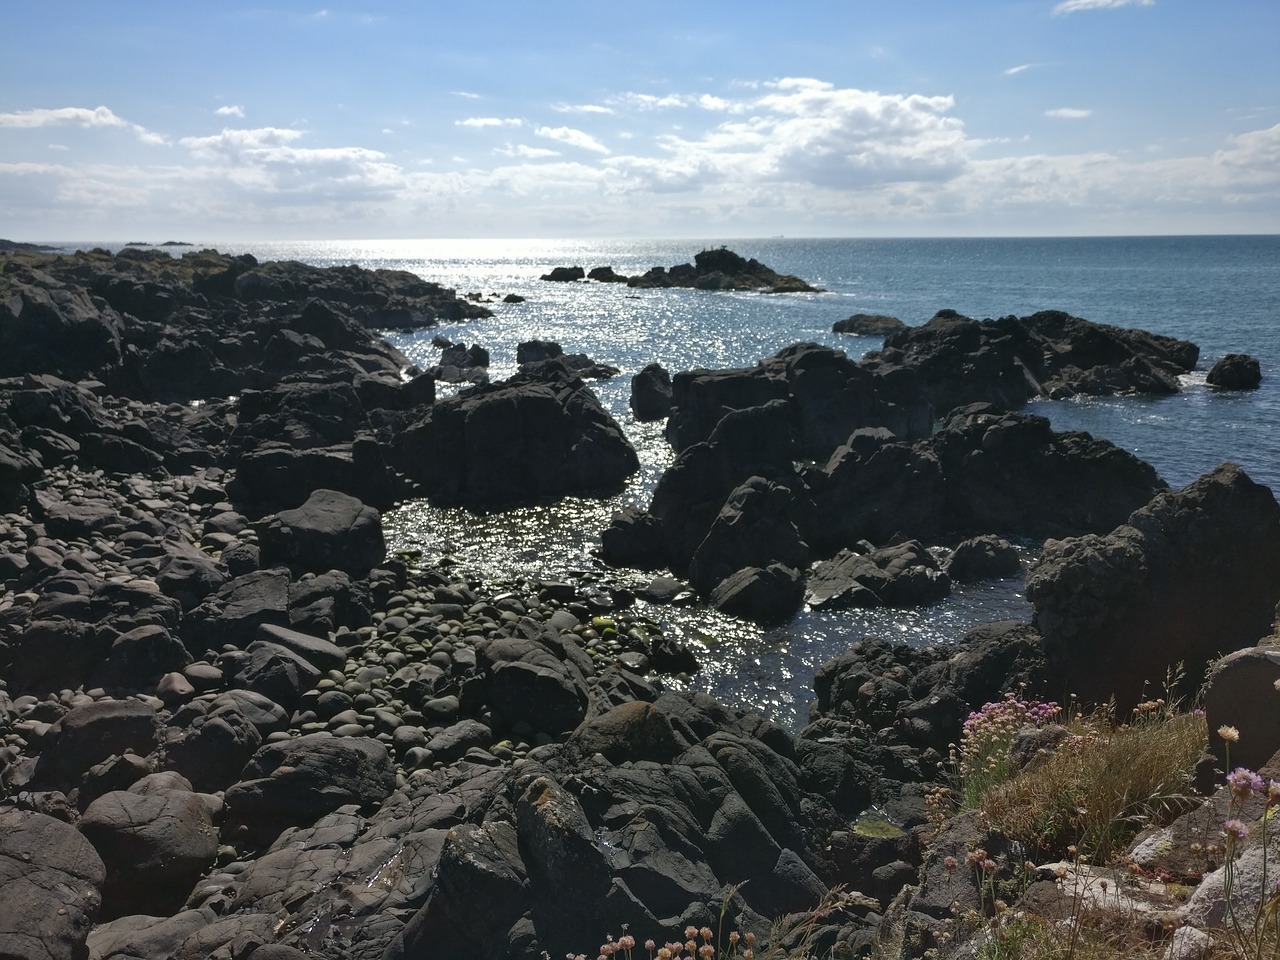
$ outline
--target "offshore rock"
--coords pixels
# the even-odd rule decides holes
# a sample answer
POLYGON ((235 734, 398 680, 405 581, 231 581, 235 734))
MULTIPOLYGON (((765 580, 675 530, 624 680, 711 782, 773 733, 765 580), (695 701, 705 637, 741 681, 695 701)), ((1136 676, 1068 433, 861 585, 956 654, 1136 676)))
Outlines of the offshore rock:
POLYGON ((1187 691, 1194 691, 1203 679, 1208 665, 1221 654, 1255 643, 1270 632, 1280 594, 1280 508, 1269 489, 1255 483, 1237 466, 1228 462, 1179 491, 1161 494, 1106 536, 1092 535, 1047 543, 1043 555, 1031 570, 1026 592, 1049 659, 1067 687, 1088 702, 1103 703, 1114 695, 1122 715, 1143 697, 1143 683, 1160 683, 1168 669, 1182 663, 1187 691))
POLYGON ((1231 353, 1224 356, 1214 364, 1207 375, 1206 382, 1212 387, 1227 390, 1252 390, 1258 387, 1262 378, 1260 365, 1258 359, 1248 355, 1231 353))
POLYGON ((836 333, 878 337, 885 337, 889 335, 906 329, 906 325, 898 318, 892 316, 865 314, 859 313, 833 323, 832 332, 836 333))
POLYGON ((1057 311, 1042 311, 1030 316, 976 321, 945 309, 927 323, 887 336, 883 351, 868 356, 865 363, 873 369, 883 365, 908 367, 919 372, 930 400, 940 412, 975 402, 987 402, 1003 409, 1016 409, 1035 396, 1064 398, 1076 395, 1167 394, 1179 391, 1177 376, 1194 368, 1199 348, 1188 342, 1142 331, 1095 323, 1057 311))

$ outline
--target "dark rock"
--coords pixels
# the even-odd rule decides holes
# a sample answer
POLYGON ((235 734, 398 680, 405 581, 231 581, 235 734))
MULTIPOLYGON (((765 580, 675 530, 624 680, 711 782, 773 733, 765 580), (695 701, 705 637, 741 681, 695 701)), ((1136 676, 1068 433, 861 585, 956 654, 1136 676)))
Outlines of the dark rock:
POLYGON ((832 332, 837 333, 876 337, 884 337, 905 329, 906 325, 899 318, 883 315, 876 315, 859 313, 835 322, 832 327, 832 332))
POLYGON ((196 881, 213 862, 219 845, 207 805, 195 794, 175 789, 152 794, 117 791, 108 793, 94 801, 81 817, 80 828, 101 856, 106 869, 102 911, 106 919, 132 914, 167 915, 178 911, 196 881))
POLYGON ((913 607, 937 603, 949 595, 951 583, 934 558, 917 540, 892 546, 877 548, 865 554, 844 549, 831 560, 818 564, 810 578, 805 599, 813 609, 843 609, 851 607, 913 607))
POLYGON ((166 673, 180 671, 193 661, 191 655, 179 640, 173 637, 164 626, 152 624, 135 628, 120 635, 113 641, 102 669, 103 683, 108 686, 135 692, 150 690, 166 673))
POLYGON ((5 658, 12 660, 5 672, 11 693, 43 696, 49 693, 81 686, 105 658, 111 644, 92 624, 66 619, 32 620, 12 642, 5 658))
POLYGON ((690 561, 689 574, 692 584, 702 593, 711 594, 722 581, 745 567, 762 568, 777 563, 796 570, 805 570, 809 562, 809 548, 801 537, 793 510, 795 498, 790 488, 753 476, 731 493, 690 561))
POLYGON ((1092 535, 1047 543, 1042 557, 1033 565, 1025 591, 1034 608, 1034 623, 1044 639, 1044 652, 1065 686, 1087 702, 1103 703, 1113 696, 1122 715, 1142 698, 1145 683, 1160 683, 1167 669, 1181 663, 1188 692, 1197 689, 1209 663, 1222 654, 1251 644, 1270 633, 1280 589, 1280 507, 1268 489, 1253 482, 1236 464, 1224 464, 1180 491, 1160 495, 1106 536, 1092 535))
POLYGON ((245 767, 240 781, 226 790, 227 817, 231 828, 243 823, 252 839, 267 843, 286 827, 309 824, 320 816, 348 803, 369 807, 384 800, 395 787, 395 773, 390 755, 383 744, 369 738, 311 735, 265 745, 245 767))
POLYGON ((591 269, 587 274, 587 279, 593 280, 606 283, 626 283, 628 278, 615 272, 612 266, 605 266, 591 269))
POLYGON ((262 744, 262 736, 257 727, 239 710, 229 703, 193 719, 187 728, 169 739, 166 745, 167 763, 171 769, 184 775, 198 791, 209 792, 226 789, 236 781, 244 767, 262 744))
POLYGON ((804 594, 804 581, 799 571, 780 564, 772 564, 763 569, 749 566, 738 570, 717 584, 710 596, 711 602, 722 612, 768 626, 783 623, 798 609, 804 594))
POLYGON ((90 768, 111 756, 131 752, 140 756, 151 754, 159 744, 159 726, 155 709, 139 700, 102 700, 75 707, 57 721, 50 732, 51 745, 40 757, 39 772, 41 779, 52 783, 72 785, 90 768))
POLYGON ((566 282, 581 280, 586 279, 586 272, 582 267, 578 266, 572 267, 558 267, 554 268, 548 273, 541 276, 540 279, 545 281, 566 282))
POLYGON ((595 672, 590 660, 583 651, 570 642, 564 643, 547 636, 538 639, 501 636, 477 646, 477 667, 488 684, 488 700, 508 725, 523 721, 534 729, 553 734, 564 733, 576 727, 585 718, 588 701, 586 678, 595 672))
POLYGON ((430 752, 433 760, 448 764, 459 760, 472 748, 488 749, 494 742, 493 732, 489 727, 475 720, 465 719, 453 724, 426 742, 425 746, 430 752))
POLYGON ((984 535, 964 541, 957 545, 945 562, 944 569, 953 582, 973 582, 983 580, 1014 578, 1022 573, 1021 558, 1017 548, 1004 539, 989 535, 984 535))
POLYGON ((637 420, 644 422, 664 419, 670 414, 672 403, 672 385, 670 376, 666 369, 655 362, 647 365, 632 377, 629 405, 637 420))
POLYGON ((170 917, 127 916, 95 926, 87 939, 90 955, 107 959, 170 957, 176 954, 186 940, 212 921, 212 911, 184 910, 170 917))
POLYGON ((269 624, 264 624, 258 628, 258 638, 286 648, 304 659, 323 672, 331 670, 342 670, 346 664, 347 656, 343 649, 330 641, 281 626, 269 624))
POLYGON ((249 644, 246 650, 247 656, 230 678, 236 685, 264 696, 288 710, 296 709, 304 692, 312 688, 321 675, 321 671, 303 657, 286 647, 273 643, 259 640, 249 644))
POLYGON ((227 643, 243 649, 256 638, 260 625, 269 624, 290 627, 289 606, 289 577, 286 570, 272 569, 248 573, 229 581, 185 617, 182 639, 192 654, 199 655, 208 649, 219 650, 227 643))
POLYGON ((314 491, 303 505, 264 519, 257 527, 263 563, 288 563, 300 569, 317 573, 338 569, 355 576, 363 576, 385 559, 386 549, 379 511, 350 496, 331 489, 314 491))
POLYGON ((535 340, 518 343, 516 358, 517 364, 521 365, 555 358, 563 356, 563 350, 560 344, 552 341, 535 340))
POLYGON ((0 941, 5 956, 20 960, 81 960, 89 955, 84 944, 101 906, 101 891, 107 876, 102 860, 87 839, 69 825, 39 813, 9 809, 0 810, 0 941))
POLYGON ((1165 394, 1178 392, 1178 375, 1192 370, 1198 355, 1196 345, 1147 332, 1094 323, 1057 311, 1043 311, 1024 318, 1010 317, 978 322, 945 309, 923 326, 908 328, 887 337, 883 352, 867 359, 874 370, 881 362, 917 369, 934 406, 943 411, 974 402, 987 402, 1003 409, 1015 409, 1036 395, 1060 398, 1076 395, 1165 394))
MULTIPOLYGON (((1280 676, 1280 649, 1269 644, 1234 651, 1212 665, 1204 688, 1202 700, 1208 729, 1214 731, 1224 725, 1235 727, 1240 733, 1239 741, 1229 745, 1231 767, 1243 766, 1253 770, 1260 770, 1280 748, 1280 713, 1272 708, 1280 676)), ((1228 744, 1218 736, 1210 736, 1209 749, 1219 761, 1221 769, 1226 770, 1228 744)))
POLYGON ((398 462, 405 473, 421 483, 426 494, 436 503, 486 509, 534 503, 572 495, 595 495, 616 491, 639 466, 635 451, 595 396, 581 381, 558 378, 550 380, 519 374, 509 380, 438 401, 431 413, 401 434, 398 462))
POLYGON ((1225 355, 1215 363, 1207 375, 1206 382, 1212 387, 1229 390, 1252 390, 1258 387, 1262 378, 1260 365, 1258 359, 1248 355, 1231 353, 1225 355))

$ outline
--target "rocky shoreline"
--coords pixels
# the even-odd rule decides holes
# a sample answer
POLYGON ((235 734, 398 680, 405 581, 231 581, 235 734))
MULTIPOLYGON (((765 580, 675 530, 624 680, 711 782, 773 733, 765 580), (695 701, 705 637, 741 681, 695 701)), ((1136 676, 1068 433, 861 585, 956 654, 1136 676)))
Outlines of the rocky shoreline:
MULTIPOLYGON (((413 496, 480 510, 613 490, 635 469, 635 451, 572 366, 544 344, 519 376, 446 396, 371 331, 488 309, 408 274, 129 250, 60 256, 31 251, 0 254, 0 574, 0 939, 13 956, 114 958, 529 957, 579 952, 626 927, 641 940, 715 922, 725 901, 737 927, 764 936, 773 917, 808 914, 820 949, 852 957, 894 943, 897 956, 920 956, 945 919, 929 888, 943 854, 925 803, 967 713, 1009 694, 1132 705, 1180 662, 1191 694, 1209 676, 1208 723, 1238 725, 1261 767, 1280 746, 1280 731, 1249 691, 1280 676, 1280 658, 1266 645, 1280 597, 1280 509, 1271 493, 1228 463, 1181 491, 1169 491, 1147 465, 1086 434, 1059 434, 1015 409, 1036 391, 1166 390, 1195 347, 1051 313, 980 323, 945 313, 925 327, 889 335, 884 351, 860 365, 829 349, 799 344, 742 371, 636 371, 632 406, 663 418, 676 455, 646 510, 622 513, 601 537, 605 560, 655 570, 654 595, 691 588, 726 611, 766 621, 810 605, 928 603, 950 580, 999 575, 1010 561, 1000 535, 1050 537, 1027 577, 1034 622, 986 625, 944 649, 861 639, 818 672, 808 725, 794 732, 701 695, 667 692, 660 676, 697 668, 605 573, 487 585, 385 550, 379 511, 413 496)), ((1202 788, 1224 758, 1206 756, 1202 788)))

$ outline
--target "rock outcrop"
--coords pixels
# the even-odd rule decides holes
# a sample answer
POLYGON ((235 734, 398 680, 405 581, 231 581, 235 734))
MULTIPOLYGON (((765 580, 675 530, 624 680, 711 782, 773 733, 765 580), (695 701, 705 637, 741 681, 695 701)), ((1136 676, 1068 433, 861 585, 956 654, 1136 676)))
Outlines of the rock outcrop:
POLYGON ((1160 495, 1111 532, 1049 542, 1030 573, 1026 589, 1047 655, 1068 689, 1097 704, 1114 695, 1122 714, 1143 696, 1142 684, 1181 664, 1189 692, 1197 688, 1209 663, 1221 655, 1251 644, 1270 634, 1280 596, 1280 507, 1268 489, 1253 482, 1237 465, 1225 464, 1181 490, 1160 495))
POLYGON ((1178 376, 1195 368, 1199 348, 1188 342, 1143 331, 1095 323, 1057 311, 1044 311, 1028 316, 976 321, 944 309, 926 324, 888 335, 882 350, 866 358, 871 369, 907 368, 916 371, 925 385, 925 393, 941 413, 969 403, 983 402, 1014 411, 1033 397, 1067 398, 1075 395, 1168 394, 1179 391, 1178 376))

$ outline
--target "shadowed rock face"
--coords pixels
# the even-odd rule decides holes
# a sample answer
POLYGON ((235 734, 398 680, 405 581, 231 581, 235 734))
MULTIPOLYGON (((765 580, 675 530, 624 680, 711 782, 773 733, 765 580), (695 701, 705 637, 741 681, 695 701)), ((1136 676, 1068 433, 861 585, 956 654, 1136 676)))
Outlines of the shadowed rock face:
POLYGON ((430 414, 402 432, 395 457, 402 472, 421 484, 426 495, 439 504, 491 509, 540 502, 572 495, 590 495, 617 491, 640 464, 629 441, 589 388, 560 369, 552 369, 550 377, 523 374, 437 402, 430 414))
POLYGON ((1270 632, 1280 594, 1280 507, 1268 489, 1253 482, 1237 465, 1225 464, 1179 491, 1162 494, 1110 533, 1047 542, 1042 558, 1033 565, 1026 590, 1051 663, 1061 672, 1065 685, 1088 701, 1103 702, 1114 693, 1122 716, 1143 696, 1143 682, 1160 683, 1168 669, 1180 663, 1185 667, 1187 691, 1194 691, 1203 678, 1207 664, 1219 655, 1256 642, 1270 632))

